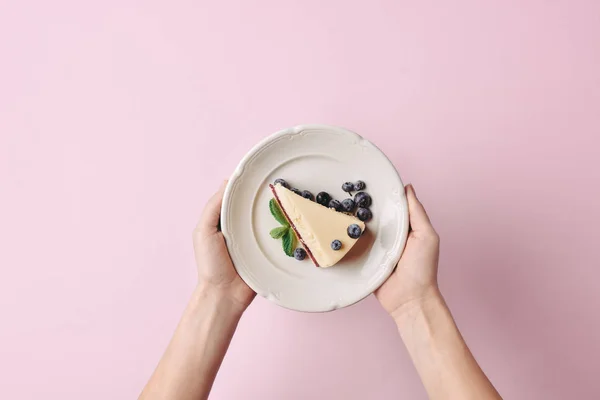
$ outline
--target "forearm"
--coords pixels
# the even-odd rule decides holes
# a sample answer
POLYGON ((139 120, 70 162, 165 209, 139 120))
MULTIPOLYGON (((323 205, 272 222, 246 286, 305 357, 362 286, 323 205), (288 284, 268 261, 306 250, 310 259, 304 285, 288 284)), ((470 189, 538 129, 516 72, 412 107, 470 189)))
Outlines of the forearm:
POLYGON ((207 398, 218 370, 234 333, 243 310, 239 305, 215 291, 208 288, 198 287, 194 292, 169 345, 164 355, 139 399, 148 400, 158 399, 189 400, 198 400, 207 398))
POLYGON ((435 294, 409 304, 394 317, 402 338, 427 391, 431 400, 445 399, 484 400, 501 398, 479 366, 464 341, 441 294, 436 289, 435 294))

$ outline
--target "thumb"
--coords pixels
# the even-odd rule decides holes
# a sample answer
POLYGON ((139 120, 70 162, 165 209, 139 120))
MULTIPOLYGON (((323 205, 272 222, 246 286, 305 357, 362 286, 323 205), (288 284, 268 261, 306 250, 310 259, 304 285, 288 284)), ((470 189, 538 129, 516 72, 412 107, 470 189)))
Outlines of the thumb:
POLYGON ((226 185, 228 184, 226 179, 221 185, 218 191, 210 198, 206 204, 199 222, 195 230, 205 235, 215 234, 218 230, 218 225, 220 221, 220 216, 221 206, 226 185))
POLYGON ((406 186, 406 192, 408 203, 410 225, 412 230, 416 233, 434 233, 435 231, 423 206, 417 197, 413 185, 410 184, 406 186))

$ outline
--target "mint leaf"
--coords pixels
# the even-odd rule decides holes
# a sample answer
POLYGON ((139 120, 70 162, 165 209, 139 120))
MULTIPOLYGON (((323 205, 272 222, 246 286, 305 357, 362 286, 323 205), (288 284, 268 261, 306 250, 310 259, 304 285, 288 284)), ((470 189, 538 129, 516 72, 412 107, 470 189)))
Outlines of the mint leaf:
POLYGON ((292 257, 295 249, 296 247, 296 236, 292 228, 288 228, 285 234, 283 235, 282 240, 283 249, 286 255, 292 257))
POLYGON ((289 224, 284 214, 280 208, 277 202, 273 197, 269 202, 269 205, 270 211, 273 216, 280 224, 284 226, 289 227, 289 224))
POLYGON ((275 239, 278 239, 282 237, 289 229, 289 227, 285 226, 280 226, 276 228, 275 228, 270 231, 270 236, 275 239))

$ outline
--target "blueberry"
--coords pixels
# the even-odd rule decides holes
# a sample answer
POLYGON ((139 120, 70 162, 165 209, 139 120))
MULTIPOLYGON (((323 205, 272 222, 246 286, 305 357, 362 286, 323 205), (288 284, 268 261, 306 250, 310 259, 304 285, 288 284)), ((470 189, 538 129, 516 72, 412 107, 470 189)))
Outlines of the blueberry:
POLYGON ((349 237, 354 239, 358 239, 361 236, 362 232, 360 226, 356 224, 350 224, 352 225, 348 226, 347 232, 349 237))
POLYGON ((334 199, 329 202, 328 207, 331 208, 335 209, 336 211, 340 211, 342 210, 342 206, 339 200, 336 200, 334 199))
POLYGON ((290 186, 285 180, 281 179, 276 179, 274 183, 275 185, 279 184, 284 187, 288 189, 290 188, 290 186))
POLYGON ((296 194, 300 196, 302 196, 302 192, 299 189, 295 188, 291 188, 290 190, 296 194))
POLYGON ((305 250, 302 248, 296 248, 294 252, 294 258, 297 260, 304 260, 307 254, 305 250))
POLYGON ((336 239, 331 242, 331 248, 336 251, 341 249, 342 245, 341 241, 336 239))
POLYGON ((342 201, 342 207, 343 211, 350 212, 351 212, 354 210, 355 206, 355 201, 350 198, 349 198, 342 201))
POLYGON ((367 208, 371 206, 372 200, 369 194, 368 194, 364 192, 359 192, 355 194, 354 200, 358 207, 365 208, 367 208))
POLYGON ((354 189, 357 191, 361 191, 365 189, 366 187, 366 185, 364 181, 358 180, 360 181, 355 182, 354 185, 354 189))
POLYGON ((351 182, 345 182, 342 186, 342 190, 345 192, 351 192, 355 191, 354 186, 355 185, 351 182))
POLYGON ((372 217, 372 212, 367 208, 358 208, 356 215, 359 220, 363 221, 367 221, 371 219, 372 217))
POLYGON ((314 200, 314 196, 310 191, 306 190, 304 190, 303 192, 302 190, 301 196, 312 201, 314 200))
POLYGON ((328 193, 324 192, 321 192, 317 194, 316 199, 317 203, 322 204, 320 205, 326 206, 328 205, 331 199, 331 197, 328 193))

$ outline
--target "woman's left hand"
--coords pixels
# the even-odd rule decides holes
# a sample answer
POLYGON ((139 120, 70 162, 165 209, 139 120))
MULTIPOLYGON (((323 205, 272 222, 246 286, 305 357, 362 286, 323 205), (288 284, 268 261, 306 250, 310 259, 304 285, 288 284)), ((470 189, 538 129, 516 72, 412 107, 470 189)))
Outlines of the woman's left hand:
POLYGON ((201 218, 193 233, 193 240, 195 255, 198 271, 198 286, 220 297, 230 300, 245 310, 255 297, 256 293, 248 287, 236 272, 228 252, 223 235, 218 228, 222 201, 225 188, 227 182, 225 181, 217 192, 211 198, 206 205, 201 218))

